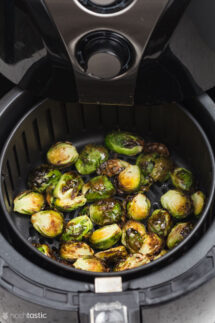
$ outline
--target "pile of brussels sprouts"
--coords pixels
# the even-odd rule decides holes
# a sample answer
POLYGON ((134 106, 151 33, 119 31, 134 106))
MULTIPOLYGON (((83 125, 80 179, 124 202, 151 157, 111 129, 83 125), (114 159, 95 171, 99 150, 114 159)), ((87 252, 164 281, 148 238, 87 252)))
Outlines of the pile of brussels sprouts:
POLYGON ((105 146, 93 144, 88 144, 78 153, 76 148, 69 142, 58 142, 51 147, 47 153, 47 164, 38 167, 29 175, 27 184, 29 189, 17 196, 14 201, 14 211, 23 214, 30 215, 32 225, 44 238, 58 238, 60 242, 59 250, 54 252, 47 244, 33 244, 37 249, 47 256, 79 269, 98 272, 115 271, 122 271, 141 266, 161 257, 176 246, 189 235, 202 211, 205 203, 205 197, 203 193, 195 189, 192 173, 187 169, 175 166, 166 146, 160 143, 145 143, 142 138, 126 132, 115 131, 108 134, 105 138, 105 146), (161 196, 159 203, 160 207, 152 211, 151 203, 147 193, 153 185, 160 185, 167 181, 171 181, 172 188, 161 196), (136 163, 132 164, 124 160, 129 156, 137 156, 136 163), (70 220, 66 223, 64 216, 69 212, 70 220))

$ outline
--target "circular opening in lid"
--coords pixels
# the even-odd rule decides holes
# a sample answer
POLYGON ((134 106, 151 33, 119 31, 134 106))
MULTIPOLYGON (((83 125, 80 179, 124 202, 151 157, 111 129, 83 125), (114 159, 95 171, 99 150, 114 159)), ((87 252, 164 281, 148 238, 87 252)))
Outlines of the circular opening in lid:
POLYGON ((117 12, 124 9, 130 5, 134 0, 78 0, 84 7, 94 12, 104 14, 109 14, 117 12))

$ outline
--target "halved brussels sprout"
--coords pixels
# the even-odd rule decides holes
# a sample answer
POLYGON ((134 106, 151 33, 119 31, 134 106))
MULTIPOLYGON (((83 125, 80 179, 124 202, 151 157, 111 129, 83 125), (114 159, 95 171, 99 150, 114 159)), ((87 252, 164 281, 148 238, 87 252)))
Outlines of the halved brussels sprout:
POLYGON ((185 218, 191 213, 192 209, 191 199, 186 195, 182 192, 177 190, 170 190, 165 193, 165 194, 161 196, 161 203, 163 208, 167 209, 172 216, 178 219, 182 219, 185 218))
POLYGON ((61 244, 59 253, 61 258, 68 261, 74 261, 77 259, 82 258, 80 257, 92 256, 94 253, 93 249, 91 249, 89 245, 83 242, 67 242, 62 244, 61 244))
POLYGON ((95 257, 85 257, 77 259, 75 263, 73 264, 74 268, 87 271, 98 272, 107 272, 107 269, 104 264, 101 260, 95 257))
POLYGON ((47 159, 49 163, 50 164, 51 164, 58 167, 66 167, 70 166, 74 163, 75 163, 78 158, 79 155, 75 147, 76 146, 73 146, 71 142, 57 142, 57 143, 51 146, 47 153, 47 159))
POLYGON ((45 201, 43 195, 37 192, 32 192, 34 191, 27 190, 18 195, 14 200, 14 211, 23 214, 31 215, 33 214, 40 211, 41 210, 45 207, 45 201))
POLYGON ((120 227, 116 224, 111 224, 113 225, 108 225, 94 231, 90 237, 89 240, 92 246, 96 249, 103 249, 101 250, 107 249, 111 247, 116 244, 119 240, 121 236, 121 231, 120 227))
POLYGON ((117 159, 111 159, 105 162, 99 167, 97 171, 98 175, 105 175, 109 177, 112 177, 117 175, 127 167, 129 166, 129 163, 123 160, 117 159))
POLYGON ((48 245, 44 244, 33 244, 33 245, 35 248, 46 256, 52 258, 53 258, 53 254, 52 251, 48 245))
POLYGON ((157 234, 153 233, 146 233, 144 237, 142 246, 141 247, 139 250, 139 253, 146 255, 149 257, 159 254, 163 246, 163 241, 157 234))
POLYGON ((53 192, 53 196, 56 198, 61 199, 66 199, 64 198, 72 199, 78 195, 84 184, 84 183, 80 175, 73 171, 69 171, 71 172, 64 173, 60 178, 53 192))
POLYGON ((87 200, 84 195, 80 195, 70 199, 71 198, 67 198, 57 199, 59 198, 54 199, 54 206, 59 210, 63 212, 70 212, 76 209, 85 205, 87 201, 87 200))
POLYGON ((123 226, 122 233, 122 237, 121 241, 123 245, 127 248, 133 253, 138 252, 142 245, 144 240, 144 235, 146 234, 146 230, 144 224, 141 223, 136 221, 130 220, 123 226))
POLYGON ((90 174, 96 171, 96 170, 101 164, 107 160, 109 155, 107 149, 99 145, 89 144, 84 147, 84 148, 81 152, 77 161, 75 165, 77 170, 80 174, 85 175, 90 174))
POLYGON ((137 220, 142 220, 148 217, 150 212, 151 205, 150 201, 144 194, 140 193, 139 193, 133 197, 132 200, 129 201, 127 205, 127 214, 130 219, 137 220))
POLYGON ((173 249, 175 247, 181 242, 189 235, 193 228, 193 227, 192 223, 188 222, 182 222, 184 223, 179 223, 174 226, 169 234, 167 238, 167 246, 169 249, 173 249))
POLYGON ((101 251, 95 254, 96 257, 106 262, 108 262, 112 263, 117 261, 121 259, 125 259, 128 255, 126 248, 123 246, 119 246, 103 251, 101 251))
POLYGON ((139 167, 135 165, 130 165, 124 169, 118 176, 118 185, 120 189, 124 192, 130 193, 136 191, 137 191, 140 186, 141 182, 141 173, 139 167))
POLYGON ((146 264, 150 262, 150 260, 147 256, 142 254, 137 253, 135 254, 129 255, 126 259, 121 261, 114 267, 114 271, 117 272, 131 269, 139 267, 146 264))
POLYGON ((109 179, 105 176, 98 176, 93 178, 83 186, 82 190, 82 194, 86 197, 88 202, 92 202, 96 200, 99 200, 108 198, 112 197, 115 193, 115 189, 113 185, 109 179))
POLYGON ((176 168, 171 174, 171 179, 174 186, 178 189, 185 190, 183 191, 188 191, 191 189, 193 182, 193 178, 192 173, 188 170, 184 168, 176 168))
POLYGON ((64 241, 71 241, 73 240, 80 241, 84 238, 87 238, 90 234, 93 228, 93 225, 91 221, 88 216, 84 215, 83 216, 79 216, 71 220, 67 223, 63 234, 62 235, 61 239, 64 241))
POLYGON ((165 210, 160 209, 156 209, 152 214, 148 220, 148 229, 149 231, 157 234, 161 237, 166 237, 169 233, 173 224, 172 219, 169 213, 165 210))
POLYGON ((158 255, 157 254, 154 258, 153 256, 153 260, 156 260, 160 258, 166 254, 168 252, 164 249, 162 250, 161 251, 158 255))
POLYGON ((43 211, 33 214, 31 217, 31 221, 34 228, 42 235, 49 238, 53 238, 61 234, 63 230, 64 220, 62 215, 58 212, 51 210, 45 210, 47 211, 43 211))
POLYGON ((117 200, 111 199, 107 199, 105 200, 101 200, 94 203, 89 206, 89 212, 91 220, 96 224, 101 226, 116 223, 120 221, 121 220, 122 210, 120 202, 117 200))
POLYGON ((57 169, 49 165, 42 165, 33 170, 33 172, 29 175, 28 182, 28 186, 34 191, 40 192, 41 193, 45 191, 51 184, 57 183, 61 176, 62 175, 60 171, 57 169))
POLYGON ((205 202, 205 196, 203 192, 199 191, 198 191, 193 194, 192 195, 191 197, 194 209, 194 215, 199 216, 200 214, 203 210, 205 202))
POLYGON ((105 138, 105 143, 108 148, 113 151, 117 153, 122 154, 129 156, 133 156, 140 153, 143 149, 144 144, 144 140, 139 137, 127 132, 114 131, 114 132, 108 134, 105 138))
POLYGON ((160 156, 164 156, 168 157, 170 155, 169 152, 168 148, 163 144, 162 143, 154 142, 148 142, 150 143, 146 143, 144 147, 144 152, 147 153, 156 153, 160 155, 160 156))

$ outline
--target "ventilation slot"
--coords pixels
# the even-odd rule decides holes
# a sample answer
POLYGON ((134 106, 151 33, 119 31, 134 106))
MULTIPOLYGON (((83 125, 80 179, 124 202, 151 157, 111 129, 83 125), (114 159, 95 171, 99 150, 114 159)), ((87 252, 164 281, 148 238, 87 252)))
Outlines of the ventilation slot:
POLYGON ((34 119, 33 123, 33 127, 36 141, 37 141, 37 144, 40 151, 42 150, 41 142, 40 137, 38 125, 37 119, 34 119))
POLYGON ((8 160, 6 164, 7 165, 7 169, 10 181, 10 182, 12 189, 13 191, 14 189, 14 184, 12 175, 11 170, 11 168, 8 160))
POLYGON ((16 165, 18 176, 22 175, 21 174, 20 166, 18 157, 17 153, 16 146, 13 146, 13 151, 16 164, 16 165))
POLYGON ((30 158, 29 151, 27 143, 25 131, 24 133, 23 131, 22 136, 23 144, 25 152, 26 158, 26 160, 29 164, 30 162, 30 158))
POLYGON ((11 206, 11 204, 8 192, 7 186, 5 181, 4 179, 3 183, 5 194, 7 202, 9 207, 11 206))

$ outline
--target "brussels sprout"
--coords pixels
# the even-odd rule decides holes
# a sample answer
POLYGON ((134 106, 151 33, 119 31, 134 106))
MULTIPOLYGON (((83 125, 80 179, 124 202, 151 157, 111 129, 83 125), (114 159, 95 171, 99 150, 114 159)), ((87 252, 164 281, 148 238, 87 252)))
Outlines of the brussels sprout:
POLYGON ((141 138, 132 134, 125 132, 115 131, 113 132, 108 134, 105 138, 105 143, 108 148, 113 151, 117 153, 122 154, 129 156, 133 156, 138 154, 143 150, 144 142, 141 138))
POLYGON ((82 257, 88 256, 92 256, 94 253, 94 252, 90 247, 90 246, 83 242, 68 242, 61 244, 59 253, 61 258, 68 261, 74 261, 82 257))
POLYGON ((119 240, 121 236, 121 231, 120 227, 116 224, 111 224, 113 225, 108 225, 94 231, 90 237, 89 240, 92 246, 97 249, 107 249, 111 247, 116 244, 119 240))
POLYGON ((97 171, 98 175, 105 175, 109 177, 112 177, 117 175, 127 167, 129 166, 129 163, 123 160, 117 159, 111 159, 103 163, 97 171))
POLYGON ((152 214, 149 219, 148 222, 148 229, 149 231, 157 234, 161 237, 166 237, 170 231, 173 223, 170 215, 166 210, 158 209, 156 209, 152 214))
POLYGON ((153 233, 146 233, 144 237, 142 246, 141 247, 139 250, 139 253, 146 255, 150 257, 158 254, 161 250, 163 246, 163 241, 157 234, 153 233))
POLYGON ((165 194, 161 196, 161 203, 163 208, 167 209, 172 216, 178 219, 182 219, 187 217, 191 212, 192 210, 192 206, 190 198, 180 191, 176 190, 170 190, 165 193, 165 194))
POLYGON ((92 178, 89 182, 84 185, 82 189, 82 194, 86 197, 88 202, 92 202, 96 200, 99 200, 108 198, 112 197, 115 193, 115 189, 113 185, 109 179, 105 176, 99 176, 92 178))
POLYGON ((34 191, 36 191, 41 193, 45 191, 51 184, 57 183, 61 176, 62 175, 60 171, 57 169, 51 166, 47 165, 42 165, 38 167, 29 175, 28 182, 28 186, 34 191))
POLYGON ((147 153, 156 153, 160 155, 160 156, 164 156, 168 157, 170 155, 168 149, 164 144, 156 142, 148 142, 150 143, 146 143, 144 147, 144 152, 147 153))
POLYGON ((93 228, 93 225, 90 219, 85 215, 74 218, 67 223, 63 234, 61 238, 64 241, 69 241, 73 240, 80 241, 84 238, 87 238, 90 234, 93 228))
POLYGON ((33 244, 34 247, 39 251, 45 255, 51 258, 53 258, 53 254, 52 251, 48 245, 44 244, 33 244))
POLYGON ((65 173, 60 177, 60 178, 53 192, 53 196, 56 198, 61 199, 67 198, 72 199, 77 196, 81 189, 84 184, 84 183, 81 177, 76 172, 72 171, 65 173))
POLYGON ((127 270, 142 266, 150 262, 150 260, 147 256, 142 254, 137 253, 135 254, 129 255, 126 259, 119 262, 114 268, 114 270, 115 272, 127 270))
POLYGON ((194 215, 199 216, 202 211, 204 207, 205 201, 205 196, 203 192, 199 191, 198 191, 193 194, 192 195, 191 197, 194 209, 194 215))
POLYGON ((112 263, 118 261, 120 259, 124 259, 128 256, 126 248, 123 246, 119 246, 103 251, 101 251, 95 254, 96 257, 106 262, 108 262, 112 263))
POLYGON ((124 169, 118 176, 118 185, 121 190, 125 192, 130 193, 136 191, 137 191, 140 186, 141 182, 141 173, 139 167, 135 165, 130 165, 124 169))
POLYGON ((101 260, 95 257, 82 257, 84 258, 80 258, 73 264, 74 268, 87 271, 98 272, 106 272, 107 270, 107 269, 101 260))
POLYGON ((166 254, 168 252, 164 249, 162 250, 161 251, 158 255, 157 254, 154 258, 153 256, 153 260, 156 260, 160 258, 166 254))
POLYGON ((131 201, 128 202, 127 207, 127 214, 130 219, 137 220, 142 220, 148 217, 149 215, 150 210, 151 206, 150 200, 143 194, 141 193, 139 193, 133 197, 131 201))
POLYGON ((67 198, 59 199, 58 198, 54 200, 54 206, 59 210, 63 212, 70 212, 76 209, 85 205, 87 201, 87 199, 83 196, 85 195, 81 195, 76 197, 75 197, 72 199, 67 198))
POLYGON ((136 221, 130 220, 123 226, 122 233, 122 237, 121 241, 123 245, 129 249, 132 253, 138 252, 142 245, 144 240, 144 236, 146 233, 146 231, 145 226, 141 223, 136 221))
POLYGON ((116 200, 112 199, 107 199, 105 200, 101 200, 94 203, 89 206, 89 212, 91 220, 96 224, 101 226, 116 223, 120 221, 121 220, 122 210, 120 202, 116 200))
POLYGON ((70 166, 74 163, 75 163, 78 158, 79 155, 75 147, 76 146, 73 146, 71 142, 58 142, 52 146, 51 147, 48 151, 47 154, 47 159, 49 163, 50 164, 51 164, 58 167, 66 167, 70 166))
POLYGON ((50 208, 54 208, 54 201, 55 199, 53 195, 53 192, 56 186, 56 184, 51 184, 46 190, 46 201, 48 205, 50 208))
POLYGON ((109 155, 107 149, 102 146, 90 144, 86 145, 80 154, 78 159, 75 165, 77 170, 80 174, 85 175, 90 174, 96 171, 96 170, 101 164, 107 160, 109 155))
POLYGON ((62 215, 58 212, 51 210, 47 210, 45 211, 41 211, 32 215, 31 217, 31 221, 32 223, 34 228, 42 235, 49 238, 53 238, 61 234, 63 230, 64 220, 62 215))
POLYGON ((193 227, 192 223, 188 222, 182 222, 184 223, 179 223, 174 226, 169 234, 167 238, 167 246, 169 249, 173 249, 175 247, 181 242, 189 235, 193 228, 193 227))
POLYGON ((184 168, 176 168, 171 174, 171 179, 174 186, 178 189, 185 190, 183 191, 188 191, 191 189, 193 182, 193 178, 192 173, 188 170, 184 168))
POLYGON ((38 212, 43 209, 45 205, 45 201, 43 195, 37 192, 35 192, 28 190, 29 191, 25 191, 18 195, 14 200, 14 211, 23 214, 31 215, 34 213, 38 212))

